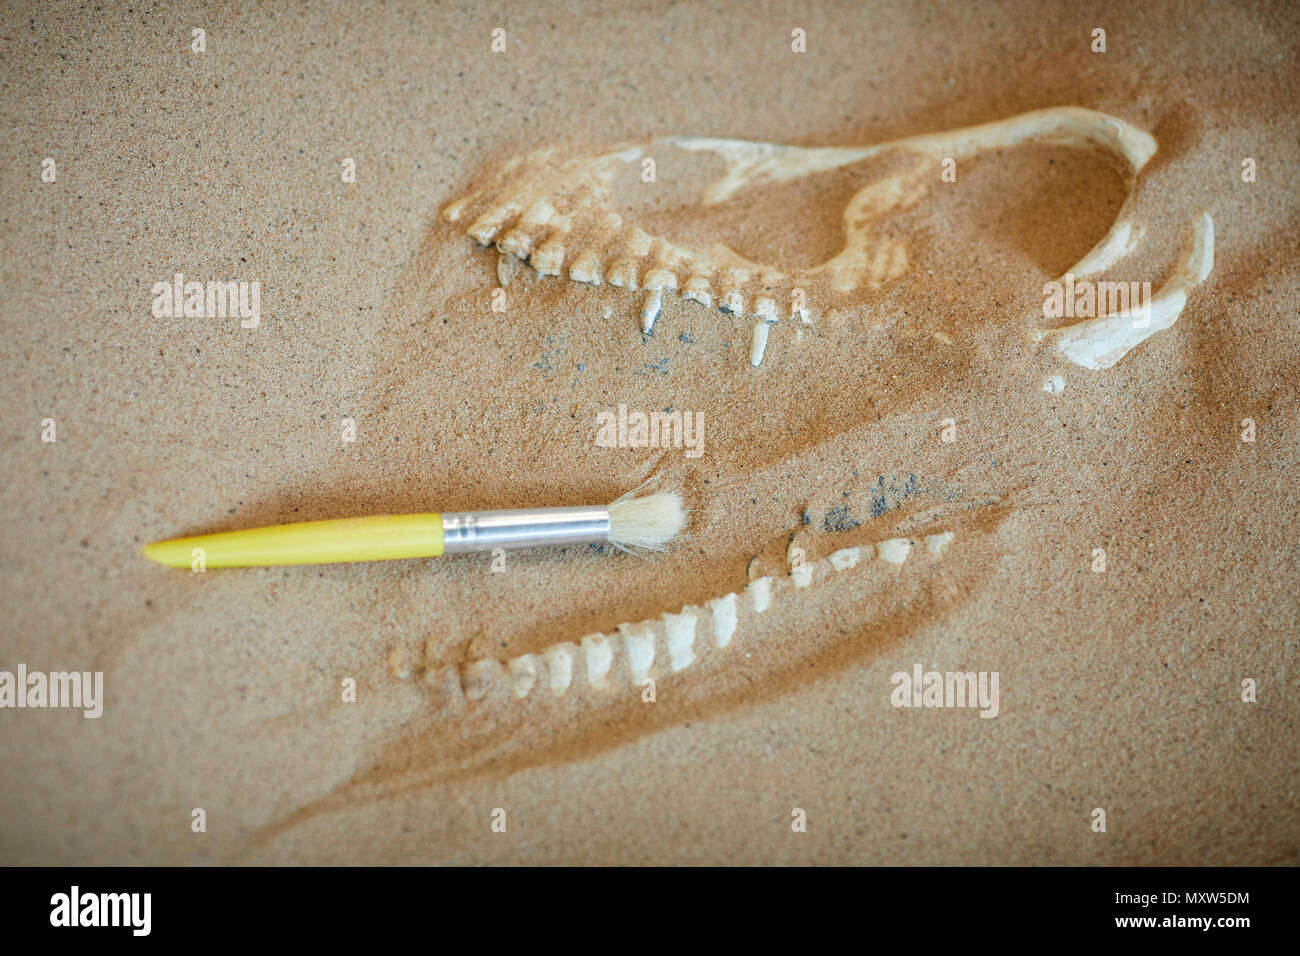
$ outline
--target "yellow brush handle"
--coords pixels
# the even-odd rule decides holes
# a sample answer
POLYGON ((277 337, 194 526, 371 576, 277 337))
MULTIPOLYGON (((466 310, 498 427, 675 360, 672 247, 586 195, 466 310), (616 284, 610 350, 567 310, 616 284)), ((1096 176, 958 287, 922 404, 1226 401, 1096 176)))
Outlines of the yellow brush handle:
POLYGON ((330 563, 441 556, 445 539, 441 514, 429 513, 315 521, 182 538, 150 544, 143 551, 147 558, 171 567, 188 569, 196 566, 195 549, 202 549, 203 567, 239 567, 330 563))

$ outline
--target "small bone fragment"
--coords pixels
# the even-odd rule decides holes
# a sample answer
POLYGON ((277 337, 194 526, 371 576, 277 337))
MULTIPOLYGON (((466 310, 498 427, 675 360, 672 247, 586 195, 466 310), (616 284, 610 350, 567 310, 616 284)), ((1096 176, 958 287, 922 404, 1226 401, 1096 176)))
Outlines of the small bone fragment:
POLYGON ((787 560, 791 566, 791 578, 795 586, 799 588, 808 587, 812 581, 814 566, 799 552, 803 551, 792 540, 787 550, 787 560))

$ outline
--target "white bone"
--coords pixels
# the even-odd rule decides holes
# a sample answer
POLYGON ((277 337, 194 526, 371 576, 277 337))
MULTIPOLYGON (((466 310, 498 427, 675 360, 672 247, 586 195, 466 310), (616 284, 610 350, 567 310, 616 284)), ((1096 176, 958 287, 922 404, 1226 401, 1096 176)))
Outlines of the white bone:
POLYGON ((1209 213, 1203 213, 1193 224, 1193 237, 1189 251, 1183 263, 1155 294, 1145 310, 1130 310, 1114 315, 1090 319, 1040 336, 1059 336, 1057 348, 1073 362, 1088 369, 1103 369, 1111 367, 1129 352, 1156 332, 1171 327, 1186 305, 1188 293, 1209 275, 1214 262, 1214 225, 1209 213))

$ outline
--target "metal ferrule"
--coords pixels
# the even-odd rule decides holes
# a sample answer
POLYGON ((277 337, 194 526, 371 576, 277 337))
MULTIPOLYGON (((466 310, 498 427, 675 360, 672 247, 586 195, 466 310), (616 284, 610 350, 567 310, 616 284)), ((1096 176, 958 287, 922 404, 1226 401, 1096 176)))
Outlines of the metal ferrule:
POLYGON ((444 553, 486 552, 496 548, 510 549, 607 542, 610 530, 610 519, 607 507, 557 507, 547 508, 442 514, 444 537, 444 553))

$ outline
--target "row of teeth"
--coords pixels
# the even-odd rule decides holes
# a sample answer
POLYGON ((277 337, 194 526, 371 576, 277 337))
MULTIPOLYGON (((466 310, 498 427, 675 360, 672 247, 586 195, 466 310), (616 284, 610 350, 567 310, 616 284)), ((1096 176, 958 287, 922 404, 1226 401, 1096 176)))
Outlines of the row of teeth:
MULTIPOLYGON (((606 264, 595 247, 578 252, 568 267, 568 279, 597 286, 605 284, 630 291, 645 291, 641 312, 641 332, 651 335, 666 293, 679 292, 682 298, 726 314, 757 318, 751 345, 751 365, 760 365, 766 347, 767 327, 785 317, 811 324, 811 315, 804 293, 792 289, 788 302, 779 303, 774 295, 757 294, 748 299, 743 289, 754 280, 768 285, 782 277, 779 273, 738 268, 719 268, 634 226, 624 231, 622 217, 610 211, 601 225, 602 235, 621 235, 621 251, 606 264), (641 263, 653 255, 656 264, 641 272, 641 263)), ((516 210, 508 205, 493 209, 477 218, 465 231, 480 245, 495 245, 499 252, 498 279, 503 288, 517 275, 520 261, 527 261, 539 276, 562 276, 567 252, 565 242, 572 229, 572 218, 559 214, 547 200, 537 200, 519 218, 513 228, 496 238, 516 210)), ((455 203, 443 215, 455 222, 463 210, 455 203)))
MULTIPOLYGON (((722 314, 747 316, 758 320, 752 329, 750 363, 756 367, 761 364, 766 349, 769 327, 779 321, 783 315, 811 325, 811 315, 804 296, 798 291, 792 292, 788 306, 783 309, 774 296, 761 294, 748 301, 740 288, 748 277, 731 270, 720 294, 715 294, 710 278, 694 273, 679 286, 678 276, 673 270, 662 267, 651 268, 639 282, 636 261, 629 258, 616 259, 605 276, 596 255, 587 251, 570 266, 569 279, 593 285, 607 284, 630 291, 643 290, 645 294, 640 313, 642 334, 651 335, 662 308, 664 294, 679 291, 683 298, 711 309, 715 304, 722 314)), ((520 259, 515 253, 502 251, 498 264, 498 279, 502 287, 507 286, 517 272, 520 259)), ((545 260, 538 266, 539 253, 535 253, 527 260, 540 275, 561 275, 558 267, 552 268, 545 260)))
MULTIPOLYGON (((908 538, 892 538, 870 546, 839 549, 821 562, 796 564, 788 578, 759 577, 741 590, 707 601, 704 607, 688 606, 660 618, 617 625, 614 635, 591 634, 578 641, 557 643, 536 654, 529 653, 505 661, 489 658, 445 669, 438 678, 457 689, 466 701, 479 701, 498 687, 508 687, 515 698, 524 699, 535 693, 563 697, 574 685, 576 672, 581 671, 589 687, 605 690, 614 689, 620 681, 639 687, 648 678, 679 673, 697 661, 697 633, 703 628, 713 649, 728 648, 736 634, 742 609, 756 615, 764 613, 777 598, 835 573, 845 571, 875 557, 888 563, 903 564, 911 554, 915 543, 908 538)), ((923 537, 924 547, 932 555, 938 557, 954 538, 952 531, 923 537)), ((398 650, 394 651, 393 668, 399 677, 411 677, 411 668, 401 665, 398 650)))

